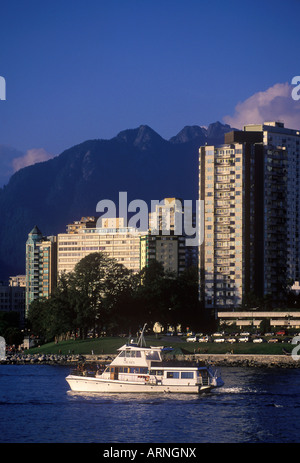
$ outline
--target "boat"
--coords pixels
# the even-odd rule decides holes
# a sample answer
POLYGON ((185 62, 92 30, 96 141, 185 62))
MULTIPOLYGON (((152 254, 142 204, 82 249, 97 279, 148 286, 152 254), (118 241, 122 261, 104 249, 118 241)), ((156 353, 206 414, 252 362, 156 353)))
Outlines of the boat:
POLYGON ((201 362, 182 361, 165 358, 163 346, 157 347, 146 347, 143 336, 145 325, 137 343, 129 342, 118 349, 118 354, 115 359, 104 368, 103 371, 80 371, 72 372, 65 378, 73 392, 108 393, 200 393, 209 391, 224 384, 220 375, 210 366, 201 362))

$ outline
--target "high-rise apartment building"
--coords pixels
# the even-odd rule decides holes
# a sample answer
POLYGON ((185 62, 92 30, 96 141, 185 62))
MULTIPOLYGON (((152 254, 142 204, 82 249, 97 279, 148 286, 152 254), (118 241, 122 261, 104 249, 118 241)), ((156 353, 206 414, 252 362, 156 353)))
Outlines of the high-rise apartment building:
POLYGON ((87 221, 87 226, 84 225, 84 220, 81 221, 80 227, 73 227, 69 224, 66 230, 72 230, 70 233, 58 234, 57 239, 57 270, 58 274, 64 271, 68 272, 73 271, 76 264, 83 258, 93 252, 104 252, 108 257, 113 258, 134 272, 140 271, 140 233, 135 229, 124 226, 124 219, 118 218, 116 219, 102 219, 101 227, 96 227, 90 228, 90 220, 87 221))
POLYGON ((169 271, 178 274, 182 273, 186 268, 185 241, 184 237, 171 235, 170 236, 156 235, 152 235, 149 233, 140 237, 141 243, 141 269, 149 265, 150 260, 154 259, 161 263, 165 271, 169 271))
POLYGON ((201 147, 199 151, 199 198, 204 201, 204 240, 199 249, 199 271, 200 297, 206 308, 215 308, 234 307, 241 303, 245 288, 247 278, 245 262, 251 246, 245 235, 249 236, 250 210, 246 206, 247 190, 250 191, 250 178, 248 174, 247 158, 255 157, 255 151, 250 143, 237 142, 225 144, 219 147, 211 146, 201 147))
POLYGON ((204 146, 199 149, 199 198, 205 202, 204 225, 204 240, 199 250, 199 279, 200 297, 206 308, 219 309, 236 307, 241 303, 244 296, 251 293, 260 296, 269 294, 279 301, 283 296, 289 279, 297 280, 299 269, 299 182, 299 131, 285 129, 282 123, 267 123, 262 125, 245 126, 244 131, 234 131, 225 135, 225 144, 221 146, 204 146))
POLYGON ((198 249, 194 246, 186 246, 186 238, 184 234, 183 220, 184 212, 181 200, 174 198, 165 198, 161 203, 156 205, 155 211, 149 212, 149 228, 148 233, 141 236, 141 269, 148 265, 150 260, 154 259, 162 263, 165 271, 170 271, 180 275, 188 266, 197 266, 197 261, 198 249))
POLYGON ((56 259, 57 253, 55 236, 44 237, 36 225, 29 234, 26 244, 26 302, 25 306, 26 314, 27 315, 30 304, 33 300, 44 297, 48 297, 56 285, 57 277, 57 270, 56 259))
MULTIPOLYGON (((268 216, 269 212, 274 218, 265 223, 265 234, 267 238, 272 232, 274 219, 282 223, 284 230, 280 231, 277 239, 284 239, 286 242, 286 265, 287 279, 293 281, 300 281, 300 164, 300 130, 295 130, 284 127, 284 123, 280 122, 268 122, 258 125, 248 125, 243 128, 247 133, 255 131, 260 131, 263 135, 263 142, 265 150, 264 162, 265 182, 264 187, 266 194, 264 200, 265 215, 268 216), (280 186, 284 183, 286 186, 284 194, 284 198, 279 194, 280 186), (277 153, 281 151, 280 155, 273 153, 277 153)), ((266 255, 266 272, 265 291, 268 292, 268 288, 271 283, 272 276, 268 270, 268 259, 275 258, 266 255)))

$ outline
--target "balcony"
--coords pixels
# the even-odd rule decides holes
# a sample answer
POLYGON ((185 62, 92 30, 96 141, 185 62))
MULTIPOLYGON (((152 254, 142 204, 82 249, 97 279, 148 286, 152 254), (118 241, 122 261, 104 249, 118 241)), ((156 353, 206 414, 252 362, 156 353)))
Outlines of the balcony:
POLYGON ((218 216, 228 216, 229 218, 230 214, 230 209, 226 208, 216 208, 215 211, 215 215, 218 216))

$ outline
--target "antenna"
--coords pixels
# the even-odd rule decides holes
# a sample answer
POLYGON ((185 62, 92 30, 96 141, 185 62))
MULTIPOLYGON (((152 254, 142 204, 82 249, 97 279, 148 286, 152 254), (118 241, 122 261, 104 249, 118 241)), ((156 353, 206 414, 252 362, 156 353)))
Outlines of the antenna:
POLYGON ((146 345, 144 337, 144 331, 147 325, 147 323, 145 323, 143 327, 142 331, 138 340, 138 346, 142 347, 144 345, 146 348, 146 345))

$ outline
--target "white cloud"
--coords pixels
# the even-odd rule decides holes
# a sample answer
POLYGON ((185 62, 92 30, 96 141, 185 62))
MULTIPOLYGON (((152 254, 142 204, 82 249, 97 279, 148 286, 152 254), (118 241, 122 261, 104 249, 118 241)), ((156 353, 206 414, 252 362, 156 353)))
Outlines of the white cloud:
POLYGON ((37 149, 33 149, 27 150, 27 151, 24 156, 19 157, 15 158, 12 162, 14 171, 15 172, 22 168, 32 165, 38 162, 43 162, 53 158, 53 155, 49 153, 43 148, 39 148, 37 149))
POLYGON ((232 116, 228 115, 223 118, 224 122, 235 128, 242 129, 244 125, 258 123, 258 124, 269 121, 284 121, 285 127, 293 129, 300 129, 300 101, 295 101, 291 95, 293 87, 288 83, 278 83, 264 91, 258 92, 247 99, 243 102, 239 102, 235 108, 235 114, 232 116))

